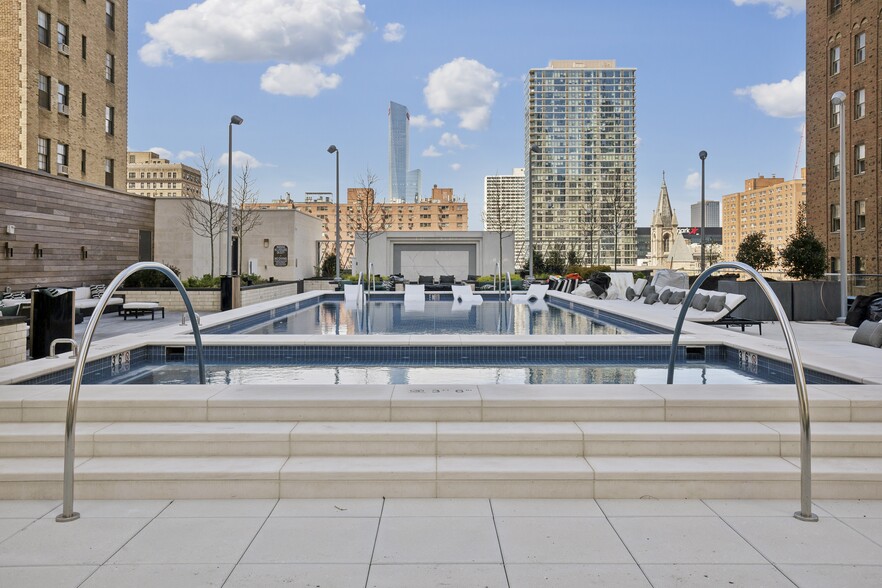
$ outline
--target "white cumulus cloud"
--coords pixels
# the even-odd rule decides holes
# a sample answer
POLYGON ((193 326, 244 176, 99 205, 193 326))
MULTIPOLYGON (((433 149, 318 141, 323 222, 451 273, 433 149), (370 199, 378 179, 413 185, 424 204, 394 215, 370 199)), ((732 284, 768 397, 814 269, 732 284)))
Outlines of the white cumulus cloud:
POLYGON ((753 5, 766 5, 770 7, 772 13, 775 17, 780 19, 797 13, 804 12, 806 8, 806 0, 732 0, 736 6, 753 5))
POLYGON ((410 120, 411 126, 421 130, 432 127, 437 128, 443 126, 444 122, 438 118, 429 119, 426 115, 411 115, 410 120))
POLYGON ((436 149, 434 145, 431 145, 423 151, 422 154, 423 157, 439 157, 443 155, 436 149))
POLYGON ((498 73, 475 60, 459 57, 441 66, 430 73, 424 93, 428 107, 434 114, 455 113, 460 119, 459 127, 470 130, 483 130, 489 125, 491 109, 500 86, 498 73))
POLYGON ((450 166, 453 171, 457 171, 462 168, 460 163, 454 163, 450 165, 450 166))
POLYGON ((281 184, 283 188, 291 189, 295 188, 297 184, 296 183, 295 181, 285 181, 281 184))
POLYGON ((162 147, 151 147, 148 151, 155 153, 161 158, 170 160, 174 160, 174 154, 169 150, 162 147))
POLYGON ((246 2, 231 2, 227 0, 202 0, 182 9, 165 14, 156 22, 146 24, 146 32, 150 39, 139 51, 140 58, 146 65, 157 66, 170 63, 172 56, 215 62, 246 62, 275 61, 280 64, 267 70, 261 81, 261 87, 268 91, 293 96, 315 96, 320 90, 339 86, 340 76, 323 74, 318 65, 334 65, 354 52, 372 26, 365 16, 365 7, 356 0, 250 0, 246 2))
POLYGON ((452 148, 464 149, 466 147, 461 141, 457 134, 446 132, 442 134, 439 140, 439 144, 443 147, 452 148))
POLYGON ((739 96, 748 96, 753 100, 757 107, 769 116, 786 118, 804 116, 806 100, 806 72, 802 71, 791 80, 786 79, 776 83, 760 84, 735 90, 735 94, 739 96))
MULTIPOLYGON (((251 155, 245 152, 237 150, 233 152, 233 168, 241 168, 247 163, 250 168, 269 167, 275 167, 271 165, 261 162, 251 155)), ((221 167, 226 167, 229 158, 227 153, 223 153, 218 159, 218 165, 221 167)))
POLYGON ((700 188, 700 172, 691 172, 687 177, 684 185, 685 189, 690 190, 695 190, 700 188))
POLYGON ((337 74, 325 74, 319 67, 314 65, 281 64, 268 68, 261 78, 260 85, 263 90, 269 93, 290 96, 298 96, 315 97, 323 90, 336 88, 343 79, 337 74))
POLYGON ((384 27, 383 40, 389 42, 398 42, 402 41, 405 35, 405 28, 403 24, 399 23, 387 23, 384 27))
POLYGON ((178 155, 179 159, 183 160, 185 159, 189 159, 198 156, 198 153, 195 152, 190 150, 182 150, 178 155))

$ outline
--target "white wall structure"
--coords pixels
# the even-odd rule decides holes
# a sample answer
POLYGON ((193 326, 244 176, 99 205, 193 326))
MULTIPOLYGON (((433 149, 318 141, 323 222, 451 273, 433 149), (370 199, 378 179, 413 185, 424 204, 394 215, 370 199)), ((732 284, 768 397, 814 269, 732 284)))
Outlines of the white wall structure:
MULTIPOLYGON (((322 239, 322 220, 294 210, 257 210, 258 224, 245 235, 241 243, 241 267, 243 273, 248 273, 251 268, 260 276, 284 281, 304 279, 315 275, 316 242, 322 239)), ((154 259, 162 263, 174 265, 181 270, 182 277, 201 276, 211 272, 211 246, 209 238, 197 235, 186 225, 185 198, 168 198, 156 200, 154 236, 154 259)), ((226 224, 222 223, 220 232, 215 241, 215 275, 223 275, 226 270, 226 224)), ((199 206, 209 206, 206 202, 199 199, 192 201, 199 206)))
MULTIPOLYGON (((441 275, 453 275, 459 280, 464 280, 470 275, 490 275, 495 271, 496 261, 500 259, 499 233, 478 231, 427 231, 423 232, 387 232, 372 237, 370 241, 370 260, 373 264, 373 274, 386 275, 402 273, 407 280, 416 281, 419 275, 432 276, 437 280, 441 275)), ((354 273, 370 271, 366 257, 367 245, 363 234, 357 234, 355 244, 354 273)), ((508 234, 502 238, 502 271, 514 273, 514 239, 508 234)))

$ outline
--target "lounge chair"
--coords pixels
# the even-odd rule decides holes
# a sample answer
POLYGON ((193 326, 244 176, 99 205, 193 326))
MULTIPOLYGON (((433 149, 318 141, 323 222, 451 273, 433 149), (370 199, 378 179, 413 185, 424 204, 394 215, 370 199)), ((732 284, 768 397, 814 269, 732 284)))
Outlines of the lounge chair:
POLYGON ((526 293, 520 294, 511 294, 511 302, 514 304, 525 304, 539 300, 543 300, 544 299, 549 288, 549 285, 539 284, 531 284, 526 293))
POLYGON ((404 294, 404 308, 405 312, 422 312, 425 308, 425 284, 406 284, 404 294))
MULTIPOLYGON (((729 315, 747 299, 745 295, 698 289, 691 305, 686 314, 686 320, 710 325, 739 326, 743 327, 751 325, 759 325, 761 335, 761 322, 737 318, 729 315), (716 306, 703 308, 697 299, 699 295, 710 297, 706 305, 716 302, 716 306)), ((652 305, 677 317, 681 309, 682 303, 674 304, 664 304, 660 301, 652 305)), ((683 292, 685 300, 686 289, 670 287, 664 287, 659 291, 659 295, 666 290, 674 292, 683 292)))
POLYGON ((466 285, 453 285, 451 288, 453 295, 454 302, 457 302, 467 304, 481 304, 483 301, 483 297, 472 292, 470 286, 466 285))
POLYGON ((363 297, 363 286, 360 284, 344 284, 343 288, 344 290, 344 301, 348 303, 355 302, 359 302, 363 297))

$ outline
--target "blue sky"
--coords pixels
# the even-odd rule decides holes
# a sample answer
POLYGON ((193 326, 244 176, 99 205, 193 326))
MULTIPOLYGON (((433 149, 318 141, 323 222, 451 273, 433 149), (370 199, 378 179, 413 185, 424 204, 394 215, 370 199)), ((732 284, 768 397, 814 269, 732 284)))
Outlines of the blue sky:
POLYGON ((689 224, 689 205, 698 200, 699 150, 707 150, 707 199, 742 189, 744 179, 760 174, 791 178, 796 164, 805 110, 805 0, 468 0, 200 0, 138 0, 129 3, 129 146, 133 151, 159 148, 174 159, 195 164, 190 154, 203 148, 218 160, 227 152, 227 124, 232 113, 244 117, 245 125, 234 129, 234 164, 250 159, 261 200, 268 201, 289 192, 300 201, 305 191, 334 191, 334 159, 325 149, 335 143, 341 153, 341 193, 369 169, 379 177, 379 194, 385 194, 388 185, 387 110, 390 99, 408 106, 411 114, 411 168, 422 168, 424 192, 437 183, 468 199, 470 229, 481 229, 483 176, 523 167, 524 77, 531 68, 547 66, 551 59, 615 59, 619 66, 637 68, 637 223, 648 226, 664 170, 673 204, 683 225, 689 224))

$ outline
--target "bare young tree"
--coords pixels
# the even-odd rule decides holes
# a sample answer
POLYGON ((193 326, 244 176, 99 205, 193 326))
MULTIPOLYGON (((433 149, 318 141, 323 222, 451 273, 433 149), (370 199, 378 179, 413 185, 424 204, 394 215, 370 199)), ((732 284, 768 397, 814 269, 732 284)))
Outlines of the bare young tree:
POLYGON ((247 234, 261 224, 259 211, 251 206, 258 201, 259 191, 255 189, 253 175, 249 164, 246 160, 237 177, 233 197, 233 223, 238 231, 239 241, 239 274, 242 275, 242 261, 244 257, 244 242, 247 234))
POLYGON ((197 167, 201 173, 201 198, 184 198, 184 216, 183 223, 188 227, 198 236, 209 239, 211 256, 211 275, 215 276, 215 245, 218 237, 225 229, 227 208, 223 181, 221 177, 221 172, 216 166, 203 147, 200 152, 200 160, 197 167))
POLYGON ((388 217, 382 204, 376 201, 375 187, 380 179, 367 168, 365 175, 359 177, 356 199, 356 203, 349 202, 349 209, 352 216, 352 226, 356 235, 361 234, 365 241, 365 272, 370 269, 370 243, 373 238, 385 232, 388 228, 388 217))

